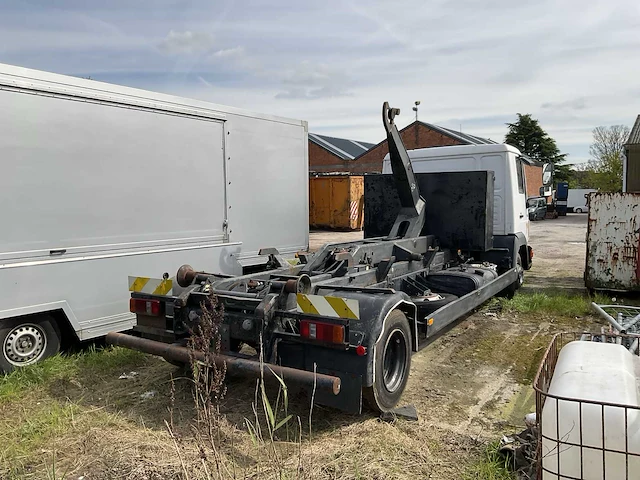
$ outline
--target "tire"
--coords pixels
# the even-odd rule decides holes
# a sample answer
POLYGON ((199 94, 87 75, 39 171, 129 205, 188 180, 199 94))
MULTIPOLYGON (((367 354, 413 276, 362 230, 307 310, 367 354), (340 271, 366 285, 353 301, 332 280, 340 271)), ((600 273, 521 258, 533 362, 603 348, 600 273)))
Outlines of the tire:
POLYGON ((431 313, 459 298, 458 296, 452 294, 444 293, 439 293, 439 295, 443 297, 441 300, 428 301, 418 302, 414 302, 418 308, 420 314, 426 315, 431 313))
POLYGON ((524 283, 524 271, 522 259, 521 255, 518 252, 516 263, 516 270, 518 274, 517 280, 507 287, 502 293, 502 295, 508 298, 512 298, 515 294, 518 289, 521 288, 524 283))
POLYGON ((582 209, 580 208, 575 208, 574 211, 574 213, 582 213, 582 209))
POLYGON ((404 313, 398 310, 393 310, 389 315, 384 325, 382 334, 374 348, 374 371, 373 385, 363 389, 363 396, 370 408, 381 413, 390 411, 396 406, 406 386, 409 376, 411 361, 411 335, 409 323, 404 313))
POLYGON ((7 373, 21 367, 33 364, 58 353, 60 346, 60 335, 55 322, 49 315, 40 317, 28 317, 13 319, 0 323, 0 371, 7 373))

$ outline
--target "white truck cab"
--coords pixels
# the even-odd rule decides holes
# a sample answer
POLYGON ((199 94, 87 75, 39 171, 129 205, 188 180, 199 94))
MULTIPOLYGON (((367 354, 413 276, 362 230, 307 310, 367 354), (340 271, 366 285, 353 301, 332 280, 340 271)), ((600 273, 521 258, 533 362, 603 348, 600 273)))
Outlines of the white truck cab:
MULTIPOLYGON (((526 180, 522 155, 518 149, 506 144, 486 144, 482 145, 474 145, 435 147, 412 150, 408 152, 415 173, 459 172, 464 171, 494 171, 494 223, 493 227, 494 243, 498 244, 507 237, 515 237, 520 246, 520 260, 524 269, 530 269, 532 260, 532 249, 528 246, 529 230, 529 222, 526 203, 526 180)), ((388 154, 383 161, 383 174, 391 174, 391 167, 388 154)))
MULTIPOLYGON (((527 240, 529 236, 529 222, 526 205, 526 182, 521 154, 517 148, 504 144, 489 144, 484 145, 433 147, 408 151, 412 164, 415 173, 455 172, 460 171, 493 171, 495 180, 494 185, 494 235, 504 235, 522 233, 527 240)), ((387 156, 384 161, 382 173, 391 173, 391 167, 387 156)))

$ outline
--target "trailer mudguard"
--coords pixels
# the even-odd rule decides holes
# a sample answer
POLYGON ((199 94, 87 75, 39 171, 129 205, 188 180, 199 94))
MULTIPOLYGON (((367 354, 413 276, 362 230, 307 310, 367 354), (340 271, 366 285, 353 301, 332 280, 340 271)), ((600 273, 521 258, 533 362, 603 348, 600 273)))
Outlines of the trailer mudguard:
POLYGON ((360 413, 362 406, 362 388, 373 385, 375 350, 375 345, 382 333, 385 321, 393 310, 398 309, 404 312, 407 317, 412 333, 412 349, 417 352, 417 309, 415 305, 405 293, 387 289, 375 289, 375 292, 367 292, 367 288, 335 291, 328 287, 322 287, 318 293, 328 296, 357 300, 359 307, 359 318, 349 320, 350 343, 364 346, 367 352, 362 356, 357 355, 354 348, 347 350, 334 350, 318 345, 282 341, 278 346, 278 356, 283 365, 338 377, 341 379, 341 392, 337 395, 327 395, 319 391, 315 392, 315 401, 320 404, 341 409, 353 413, 360 413))
POLYGON ((366 371, 357 371, 363 375, 363 386, 371 386, 373 382, 373 349, 383 330, 384 323, 392 310, 398 309, 404 312, 408 319, 412 335, 412 347, 413 351, 418 351, 417 336, 417 308, 406 293, 389 289, 384 293, 378 289, 373 293, 367 292, 366 288, 349 291, 342 290, 338 291, 331 291, 331 287, 322 287, 318 293, 331 296, 357 300, 359 305, 359 319, 352 319, 349 324, 351 338, 358 337, 361 345, 365 347, 367 352, 365 357, 369 359, 366 363, 366 371))

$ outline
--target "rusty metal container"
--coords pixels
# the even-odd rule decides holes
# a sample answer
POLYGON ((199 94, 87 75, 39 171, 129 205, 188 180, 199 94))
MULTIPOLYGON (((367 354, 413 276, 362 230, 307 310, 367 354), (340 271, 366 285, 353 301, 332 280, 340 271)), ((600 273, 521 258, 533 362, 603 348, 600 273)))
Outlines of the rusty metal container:
POLYGON ((309 211, 309 222, 312 227, 346 230, 357 230, 362 229, 364 217, 364 176, 338 175, 323 175, 311 177, 309 181, 310 206, 309 211))
POLYGON ((640 250, 640 193, 590 193, 588 197, 588 221, 585 284, 588 289, 599 290, 631 291, 640 290, 640 263, 638 257, 640 250))

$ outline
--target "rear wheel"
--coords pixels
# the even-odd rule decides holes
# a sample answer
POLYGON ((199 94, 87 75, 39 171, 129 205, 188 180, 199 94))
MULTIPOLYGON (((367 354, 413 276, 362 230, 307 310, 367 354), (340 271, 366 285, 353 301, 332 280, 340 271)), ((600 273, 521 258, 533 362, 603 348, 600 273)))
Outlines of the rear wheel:
POLYGON ((517 279, 503 291, 503 295, 508 298, 512 298, 517 290, 523 286, 524 282, 524 270, 523 266, 522 257, 518 253, 516 261, 516 267, 517 279))
POLYGON ((52 318, 48 316, 41 317, 28 317, 8 320, 0 324, 0 344, 2 349, 0 353, 0 371, 9 372, 17 368, 33 364, 56 354, 60 348, 60 336, 52 318))
POLYGON ((411 360, 411 335, 409 323, 404 313, 398 310, 394 310, 389 314, 381 336, 374 348, 374 377, 372 386, 363 389, 363 395, 370 408, 379 412, 386 412, 392 410, 397 404, 406 386, 409 375, 411 360))
POLYGON ((580 208, 575 208, 574 211, 574 213, 582 213, 582 209, 580 208))

